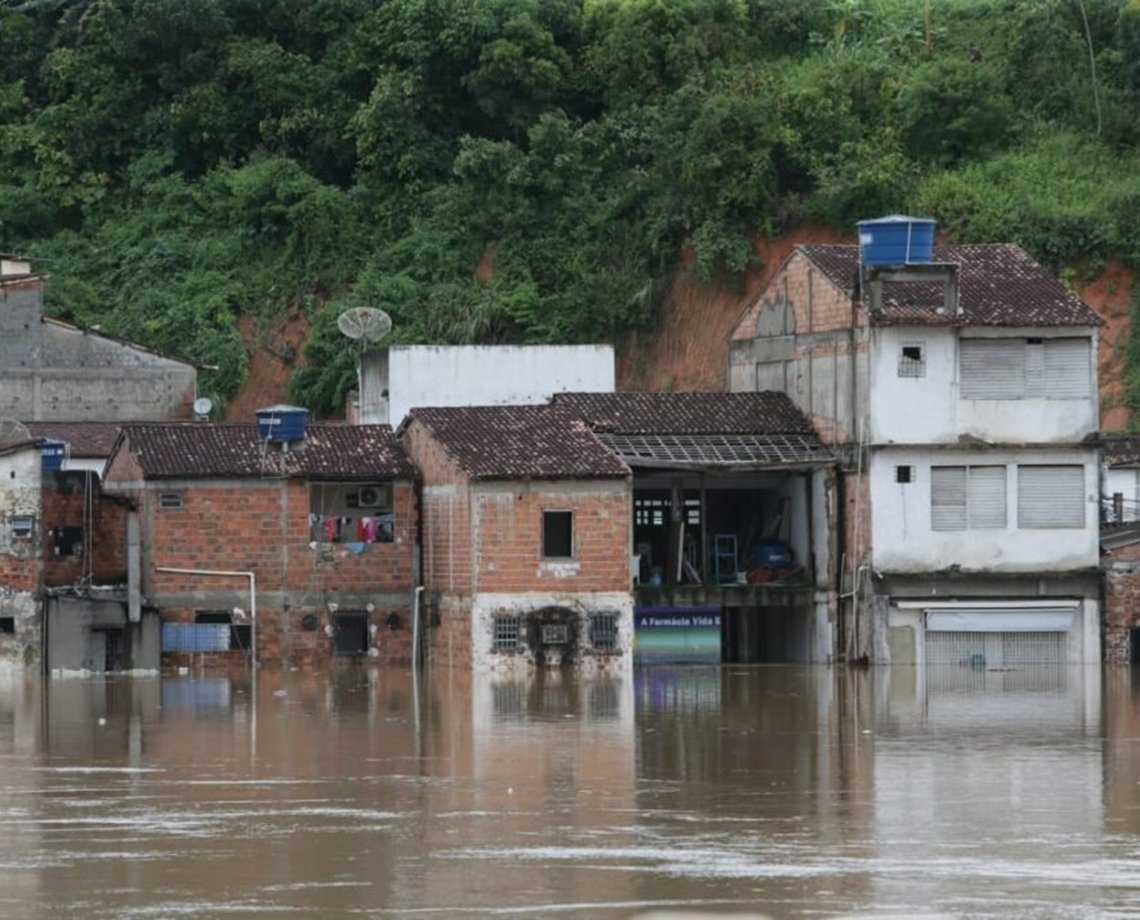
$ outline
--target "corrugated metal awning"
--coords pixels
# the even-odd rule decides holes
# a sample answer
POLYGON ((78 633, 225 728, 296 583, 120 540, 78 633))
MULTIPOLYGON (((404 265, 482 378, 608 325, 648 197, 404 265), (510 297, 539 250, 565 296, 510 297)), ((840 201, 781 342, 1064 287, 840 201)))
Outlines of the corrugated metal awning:
POLYGON ((836 463, 832 453, 814 436, 799 434, 772 435, 750 434, 703 435, 641 434, 618 434, 599 432, 598 437, 631 467, 758 469, 836 463))

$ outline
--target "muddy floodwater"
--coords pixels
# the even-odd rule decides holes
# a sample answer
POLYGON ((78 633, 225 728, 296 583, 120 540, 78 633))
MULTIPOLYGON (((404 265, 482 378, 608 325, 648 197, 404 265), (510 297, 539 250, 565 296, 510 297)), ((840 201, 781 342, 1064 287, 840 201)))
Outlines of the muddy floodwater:
POLYGON ((891 670, 727 666, 636 670, 621 678, 497 679, 443 671, 421 674, 344 669, 326 676, 262 672, 255 691, 247 677, 5 679, 0 687, 0 918, 517 917, 612 918, 685 911, 773 916, 1140 917, 1140 675, 1094 668, 891 670))

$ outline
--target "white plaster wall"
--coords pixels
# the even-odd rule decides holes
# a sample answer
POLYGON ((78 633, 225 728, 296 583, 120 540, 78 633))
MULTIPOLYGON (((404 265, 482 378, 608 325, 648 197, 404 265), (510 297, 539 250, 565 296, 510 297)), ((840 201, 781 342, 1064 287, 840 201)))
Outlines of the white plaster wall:
POLYGON ((541 404, 559 392, 614 392, 615 375, 613 347, 608 345, 525 346, 393 346, 388 349, 388 418, 372 417, 382 413, 383 401, 364 390, 379 385, 380 375, 361 373, 361 423, 388 423, 398 427, 411 408, 524 404, 541 404))
POLYGON ((963 434, 995 443, 1073 443, 1098 429, 1098 408, 1096 373, 1096 329, 1078 327, 988 329, 972 327, 962 332, 972 338, 1065 337, 1083 335, 1091 336, 1090 397, 1078 399, 960 400, 957 361, 959 330, 924 327, 880 327, 873 331, 871 366, 871 411, 870 434, 872 444, 913 444, 954 442, 963 434), (926 357, 925 377, 899 377, 899 354, 903 343, 923 343, 926 357))
POLYGON ((475 672, 507 672, 532 670, 543 663, 535 661, 528 648, 509 655, 492 651, 494 618, 497 614, 516 613, 522 616, 548 607, 560 607, 575 611, 578 616, 578 634, 582 639, 583 654, 579 654, 576 659, 580 670, 625 670, 631 667, 634 632, 632 594, 625 592, 558 593, 521 592, 517 593, 480 593, 475 595, 472 606, 472 667, 475 672), (618 651, 595 659, 589 652, 588 631, 590 613, 613 611, 618 613, 618 651))
POLYGON ((1123 495, 1123 521, 1128 522, 1140 521, 1140 470, 1134 468, 1106 469, 1104 476, 1104 514, 1112 516, 1112 501, 1115 492, 1123 495))
MULTIPOLYGON (((0 554, 26 560, 37 556, 41 547, 40 535, 42 524, 41 482, 42 478, 40 448, 33 447, 0 457, 0 554), (10 525, 11 517, 29 515, 35 520, 31 539, 13 539, 10 525)), ((0 671, 30 669, 38 664, 40 653, 40 602, 36 592, 19 589, 11 584, 0 584, 0 616, 13 617, 14 633, 0 635, 0 671)))
POLYGON ((1035 572, 1096 568, 1099 560, 1099 467, 1094 449, 1050 450, 937 450, 919 449, 876 449, 870 462, 873 564, 876 571, 906 573, 942 571, 956 565, 966 572, 1035 572), (930 465, 1007 465, 1006 528, 935 532, 931 527, 930 465), (1083 529, 1018 529, 1016 464, 1082 464, 1085 469, 1086 514, 1083 529), (915 469, 912 483, 895 483, 895 466, 910 465, 915 469))

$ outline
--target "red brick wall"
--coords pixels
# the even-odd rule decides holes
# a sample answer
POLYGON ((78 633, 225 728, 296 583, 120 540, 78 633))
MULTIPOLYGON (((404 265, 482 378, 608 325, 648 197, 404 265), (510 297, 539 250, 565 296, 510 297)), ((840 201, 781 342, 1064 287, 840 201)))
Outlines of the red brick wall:
POLYGON ((630 589, 631 518, 631 487, 628 480, 601 480, 594 482, 544 482, 477 484, 473 487, 473 524, 476 535, 477 591, 484 592, 567 591, 571 592, 624 591, 630 589), (572 511, 574 556, 572 560, 547 560, 543 558, 543 511, 572 511))
POLYGON ((1114 548, 1104 562, 1104 605, 1103 616, 1105 627, 1103 655, 1106 662, 1116 664, 1125 664, 1130 661, 1131 649, 1131 630, 1140 628, 1140 543, 1114 548))
POLYGON ((422 494, 423 582, 426 588, 468 595, 473 589, 470 501, 467 478, 438 443, 433 439, 419 422, 413 421, 404 434, 404 445, 420 472, 423 481, 422 494))
POLYGON ((82 480, 68 477, 65 481, 57 478, 54 484, 46 477, 43 495, 43 521, 44 583, 48 586, 69 585, 90 573, 95 584, 121 584, 126 582, 126 548, 128 509, 120 502, 113 501, 103 495, 97 478, 92 478, 91 504, 92 520, 85 522, 84 506, 87 501, 82 480), (84 528, 86 523, 91 529, 84 546, 90 548, 91 559, 71 555, 67 546, 58 546, 50 532, 56 527, 84 528))

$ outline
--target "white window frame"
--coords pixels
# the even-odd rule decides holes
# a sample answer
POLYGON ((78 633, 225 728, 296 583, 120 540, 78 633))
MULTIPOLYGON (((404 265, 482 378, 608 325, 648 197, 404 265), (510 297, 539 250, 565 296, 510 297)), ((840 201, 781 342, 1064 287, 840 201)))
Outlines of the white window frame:
POLYGON ((922 378, 926 376, 926 347, 924 341, 903 341, 899 346, 897 376, 901 378, 922 378), (917 350, 919 356, 915 357, 908 356, 907 351, 917 350))

